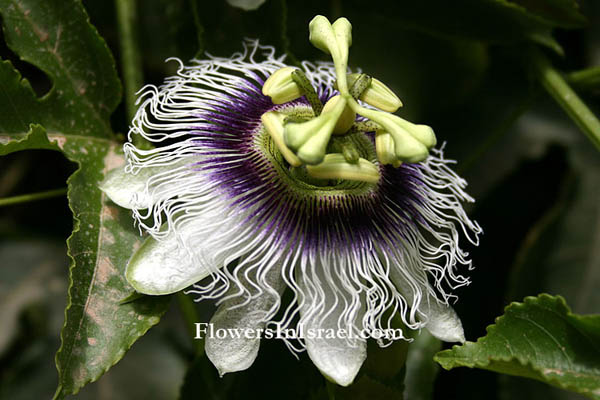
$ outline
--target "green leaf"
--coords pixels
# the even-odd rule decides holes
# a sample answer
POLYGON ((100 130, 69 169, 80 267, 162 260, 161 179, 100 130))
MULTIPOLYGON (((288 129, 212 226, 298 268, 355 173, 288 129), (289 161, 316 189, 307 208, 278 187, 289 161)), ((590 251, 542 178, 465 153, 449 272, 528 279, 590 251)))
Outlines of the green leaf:
POLYGON ((50 132, 57 132, 108 138, 112 136, 109 117, 120 100, 121 90, 113 59, 105 43, 92 26, 79 0, 0 0, 0 12, 2 16, 5 38, 8 45, 21 59, 38 67, 50 77, 54 86, 43 98, 37 99, 31 88, 12 67, 9 62, 0 63, 0 132, 11 133, 27 131, 30 123, 40 123, 50 132))
MULTIPOLYGON (((551 208, 530 229, 522 244, 511 272, 509 288, 506 299, 510 301, 540 292, 560 293, 576 313, 596 313, 600 306, 600 236, 600 188, 597 183, 600 172, 600 162, 597 151, 569 124, 555 117, 551 120, 540 118, 526 118, 518 135, 525 140, 555 145, 557 141, 565 145, 568 156, 567 163, 563 168, 566 176, 554 175, 561 193, 551 208)), ((500 382, 507 399, 517 396, 534 399, 570 399, 572 394, 551 388, 542 388, 533 381, 507 377, 500 382), (536 395, 526 395, 522 393, 531 393, 536 395)))
POLYGON ((566 145, 568 165, 562 168, 569 173, 564 177, 557 176, 561 192, 553 207, 531 228, 520 250, 511 272, 510 290, 506 300, 513 300, 539 292, 560 293, 576 313, 596 313, 600 307, 600 190, 597 180, 600 175, 600 159, 597 152, 572 126, 570 131, 564 127, 562 120, 556 119, 549 121, 538 118, 532 118, 524 126, 523 134, 530 132, 529 139, 548 145, 554 145, 558 142, 566 145))
POLYGON ((72 161, 78 163, 80 167, 68 180, 68 191, 69 203, 74 215, 74 230, 67 242, 71 259, 69 300, 65 314, 66 319, 61 336, 62 345, 57 354, 56 361, 59 374, 59 388, 55 398, 62 398, 65 394, 77 393, 82 386, 97 379, 113 365, 120 360, 133 343, 158 321, 168 305, 169 297, 148 297, 126 304, 119 303, 134 291, 124 279, 124 270, 130 256, 141 243, 140 237, 132 222, 129 212, 111 203, 98 188, 98 184, 104 177, 107 171, 123 163, 124 159, 120 153, 120 145, 116 142, 101 138, 55 133, 46 134, 43 128, 37 125, 27 134, 0 134, 0 155, 24 149, 43 149, 60 150, 72 161))
POLYGON ((528 13, 534 14, 543 19, 556 26, 564 28, 579 28, 584 27, 587 23, 587 19, 580 13, 578 4, 576 0, 512 0, 512 2, 520 5, 526 9, 528 13))
POLYGON ((567 77, 569 82, 578 90, 591 91, 598 91, 600 88, 600 66, 595 66, 589 68, 569 73, 567 77))
POLYGON ((0 133, 0 156, 6 155, 14 152, 31 149, 47 149, 60 151, 60 148, 57 142, 61 136, 52 136, 52 139, 49 139, 44 128, 38 125, 32 125, 31 129, 26 133, 8 134, 4 133, 0 133))
MULTIPOLYGON (((519 4, 505 0, 460 0, 449 2, 444 2, 428 0, 416 2, 397 2, 390 4, 376 1, 372 3, 371 8, 382 22, 401 31, 407 28, 437 36, 441 36, 453 39, 465 39, 482 41, 497 44, 513 44, 533 41, 549 47, 558 53, 562 51, 559 45, 552 37, 551 32, 553 28, 564 25, 527 9, 519 4)), ((352 2, 362 11, 359 0, 352 2)))
POLYGON ((571 390, 585 395, 591 398, 600 399, 600 315, 579 316, 571 313, 563 298, 543 294, 537 297, 526 297, 523 303, 512 303, 505 310, 505 314, 497 319, 495 324, 487 328, 487 335, 475 343, 471 342, 438 353, 434 359, 446 369, 450 369, 461 366, 484 369, 502 373, 536 379, 561 388, 571 390))

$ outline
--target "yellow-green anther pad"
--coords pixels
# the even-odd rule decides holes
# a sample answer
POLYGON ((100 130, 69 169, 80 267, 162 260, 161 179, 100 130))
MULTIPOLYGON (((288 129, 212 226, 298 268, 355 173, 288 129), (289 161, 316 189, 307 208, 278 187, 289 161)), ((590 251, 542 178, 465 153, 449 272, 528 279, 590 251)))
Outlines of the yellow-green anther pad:
MULTIPOLYGON (((359 99, 374 107, 387 112, 395 112, 403 105, 401 101, 392 90, 380 81, 374 78, 371 78, 370 83, 361 93, 359 99)), ((348 86, 353 87, 361 78, 361 74, 350 74, 348 77, 348 86)))
POLYGON ((394 140, 391 134, 381 130, 376 131, 375 142, 377 158, 383 165, 392 164, 397 160, 395 152, 395 145, 394 140))
POLYGON ((296 156, 285 144, 283 137, 285 115, 275 111, 270 111, 261 115, 261 120, 266 130, 271 137, 274 143, 286 161, 292 166, 296 167, 302 165, 302 162, 296 156))
POLYGON ((323 162, 317 165, 311 166, 307 166, 307 170, 310 175, 316 178, 325 179, 341 179, 373 183, 377 183, 380 178, 379 168, 374 164, 363 158, 359 158, 357 163, 348 163, 343 154, 337 153, 333 153, 325 155, 323 162))
POLYGON ((285 67, 276 71, 267 79, 262 88, 262 92, 265 96, 269 96, 274 104, 282 104, 296 99, 300 97, 304 94, 302 89, 295 81, 292 75, 296 69, 292 67, 285 67))

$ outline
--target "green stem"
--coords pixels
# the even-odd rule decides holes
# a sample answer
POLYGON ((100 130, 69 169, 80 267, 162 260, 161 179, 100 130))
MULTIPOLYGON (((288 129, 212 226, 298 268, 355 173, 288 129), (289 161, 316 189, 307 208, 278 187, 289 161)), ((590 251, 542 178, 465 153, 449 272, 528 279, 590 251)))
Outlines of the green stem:
POLYGON ((63 196, 67 194, 67 188, 58 189, 42 192, 34 193, 16 196, 4 198, 0 198, 0 207, 9 205, 25 203, 41 200, 49 198, 59 197, 63 196))
POLYGON ((598 88, 600 88, 600 66, 596 66, 594 67, 588 68, 578 71, 571 72, 567 76, 569 83, 583 90, 588 90, 598 88))
POLYGON ((293 65, 299 68, 303 68, 299 61, 291 51, 290 41, 288 35, 287 30, 288 12, 286 0, 279 0, 278 2, 280 10, 280 23, 279 27, 282 46, 287 56, 286 63, 293 65))
POLYGON ((325 378, 326 388, 328 399, 329 400, 335 400, 336 396, 335 394, 336 392, 336 385, 330 381, 325 378))
POLYGON ((199 11, 198 9, 197 0, 189 0, 191 10, 193 18, 196 31, 198 45, 198 49, 196 53, 196 57, 199 58, 203 54, 204 50, 204 28, 200 19, 199 11))
MULTIPOLYGON (((136 38, 136 33, 135 28, 137 24, 136 0, 115 0, 118 28, 120 40, 121 62, 121 68, 124 85, 124 94, 126 113, 128 121, 132 121, 136 112, 136 92, 142 87, 144 79, 141 57, 136 38)), ((141 135, 135 135, 132 139, 136 146, 142 148, 148 148, 149 144, 141 135)))
POLYGON ((196 357, 202 357, 204 354, 204 338, 200 339, 194 339, 196 334, 195 328, 195 324, 201 320, 197 312, 197 307, 195 303, 191 298, 180 291, 176 295, 179 307, 187 327, 192 339, 196 357))
POLYGON ((600 122, 587 106, 572 89, 559 71, 554 68, 544 54, 538 50, 534 50, 532 60, 535 73, 545 89, 565 111, 569 116, 595 146, 600 151, 600 122))

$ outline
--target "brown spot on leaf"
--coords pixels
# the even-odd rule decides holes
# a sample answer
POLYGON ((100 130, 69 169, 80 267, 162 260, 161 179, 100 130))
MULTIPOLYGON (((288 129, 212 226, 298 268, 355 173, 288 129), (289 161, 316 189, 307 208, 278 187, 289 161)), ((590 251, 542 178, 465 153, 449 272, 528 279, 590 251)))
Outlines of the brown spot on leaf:
POLYGON ((96 274, 98 283, 103 285, 107 283, 109 279, 117 273, 117 272, 109 257, 105 256, 99 257, 96 274))
POLYGON ((103 227, 102 230, 102 238, 105 244, 111 245, 115 243, 115 239, 113 234, 107 228, 103 227))
POLYGON ((105 173, 111 170, 121 166, 125 164, 125 159, 123 155, 115 153, 113 147, 108 153, 105 157, 104 160, 105 169, 105 173))
POLYGON ((105 205, 102 209, 102 213, 101 218, 104 220, 114 220, 118 218, 118 215, 119 211, 117 207, 108 205, 105 205))
POLYGON ((96 302, 91 304, 89 302, 86 306, 86 311, 85 309, 86 314, 91 320, 94 323, 100 326, 102 325, 102 321, 99 315, 98 314, 100 306, 96 302))
POLYGON ((65 136, 61 135, 54 134, 52 135, 48 135, 49 139, 50 142, 55 143, 56 143, 61 150, 64 150, 64 146, 67 140, 65 136))

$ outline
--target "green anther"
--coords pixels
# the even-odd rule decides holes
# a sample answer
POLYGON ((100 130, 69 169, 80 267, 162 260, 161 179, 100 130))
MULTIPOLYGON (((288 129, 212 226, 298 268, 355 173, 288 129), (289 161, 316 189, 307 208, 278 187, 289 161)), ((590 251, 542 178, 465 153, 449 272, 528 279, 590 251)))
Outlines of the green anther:
POLYGON ((349 91, 351 96, 355 99, 359 99, 362 95, 364 91, 370 87, 372 81, 371 77, 365 74, 359 74, 358 78, 353 82, 351 86, 349 91))
POLYGON ((293 79, 292 74, 296 68, 290 67, 284 67, 272 73, 265 82, 262 88, 262 92, 265 96, 269 96, 274 104, 283 104, 297 99, 303 95, 303 91, 293 79))
POLYGON ((315 116, 318 116, 322 113, 323 105, 318 96, 314 88, 302 70, 294 70, 291 75, 294 82, 300 87, 311 106, 314 112, 315 116))
POLYGON ((323 179, 314 177, 309 174, 305 165, 302 166, 290 168, 289 173, 295 180, 307 183, 314 186, 321 187, 329 186, 331 183, 330 179, 323 179))
POLYGON ((265 113, 261 116, 261 120, 265 129, 270 136, 283 157, 290 165, 295 167, 303 164, 286 145, 283 137, 284 131, 284 115, 276 111, 270 111, 265 113))
MULTIPOLYGON (((384 111, 392 113, 402 106, 402 102, 395 94, 395 93, 379 80, 372 77, 369 83, 357 97, 353 95, 355 99, 359 99, 374 107, 384 111)), ((363 74, 354 73, 347 76, 348 85, 352 86, 360 80, 363 79, 363 74)))
POLYGON ((374 164, 363 158, 359 158, 358 162, 352 164, 348 163, 343 155, 338 153, 334 153, 325 155, 323 162, 317 165, 307 165, 306 169, 309 175, 315 178, 326 179, 337 179, 375 183, 379 182, 381 176, 378 167, 374 164))
POLYGON ((376 152, 379 162, 384 165, 393 164, 397 161, 400 161, 396 158, 395 151, 395 145, 394 140, 391 134, 382 130, 377 130, 375 138, 376 152))

